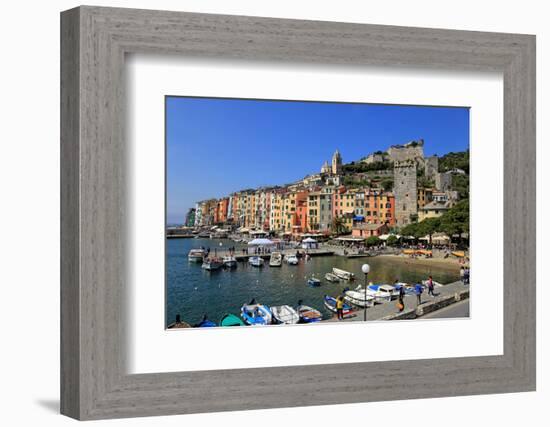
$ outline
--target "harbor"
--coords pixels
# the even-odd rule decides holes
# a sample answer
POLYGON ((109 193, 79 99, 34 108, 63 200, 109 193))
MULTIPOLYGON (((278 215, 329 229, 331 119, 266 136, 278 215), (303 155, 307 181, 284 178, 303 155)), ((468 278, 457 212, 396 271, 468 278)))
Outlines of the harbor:
MULTIPOLYGON (((361 267, 367 261, 371 268, 368 283, 393 283, 397 281, 413 284, 425 281, 431 274, 436 283, 450 284, 436 287, 436 292, 442 297, 455 294, 460 287, 468 288, 459 281, 460 266, 457 261, 425 260, 411 260, 392 255, 361 257, 350 257, 327 244, 305 250, 301 248, 291 247, 279 249, 285 260, 298 252, 301 256, 295 266, 283 261, 279 267, 269 267, 270 250, 259 254, 257 249, 251 249, 246 243, 225 239, 194 238, 190 239, 167 239, 166 246, 167 303, 166 314, 166 327, 173 326, 178 315, 181 323, 192 326, 198 325, 205 320, 216 326, 229 315, 243 319, 242 307, 251 302, 271 307, 288 306, 295 308, 302 305, 318 311, 322 321, 335 321, 335 315, 325 304, 325 295, 336 297, 365 283, 361 267), (210 257, 222 258, 233 254, 237 262, 235 268, 220 268, 213 271, 205 270, 200 262, 190 262, 188 255, 192 249, 209 248, 210 257), (357 278, 353 281, 340 280, 333 283, 324 277, 336 268, 353 274, 357 278), (262 267, 254 267, 248 260, 257 256, 265 260, 262 267), (313 277, 320 283, 309 283, 313 277)), ((395 300, 376 305, 367 309, 367 320, 380 320, 398 311, 395 300)), ((362 308, 354 306, 350 316, 346 316, 345 321, 363 320, 362 308)), ((408 294, 405 298, 405 313, 416 307, 416 297, 408 294)), ((427 291, 422 297, 428 302, 427 291)))

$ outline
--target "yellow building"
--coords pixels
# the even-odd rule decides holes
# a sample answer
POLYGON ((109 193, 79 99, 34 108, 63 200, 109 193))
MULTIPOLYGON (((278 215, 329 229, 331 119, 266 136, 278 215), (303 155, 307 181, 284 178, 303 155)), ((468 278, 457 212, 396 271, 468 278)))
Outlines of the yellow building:
POLYGON ((420 208, 418 212, 419 216, 418 220, 421 221, 428 218, 436 218, 441 216, 448 211, 451 207, 451 202, 437 202, 433 201, 420 208))
POLYGON ((276 232, 281 231, 283 226, 282 219, 282 212, 283 200, 284 192, 280 191, 275 191, 271 194, 270 213, 270 231, 276 232))
POLYGON ((417 190, 417 201, 418 209, 420 209, 432 201, 432 199, 433 189, 429 188, 423 188, 419 187, 417 190))
POLYGON ((310 192, 308 196, 307 217, 308 231, 314 231, 319 230, 320 218, 320 197, 322 193, 319 190, 314 192, 310 192))

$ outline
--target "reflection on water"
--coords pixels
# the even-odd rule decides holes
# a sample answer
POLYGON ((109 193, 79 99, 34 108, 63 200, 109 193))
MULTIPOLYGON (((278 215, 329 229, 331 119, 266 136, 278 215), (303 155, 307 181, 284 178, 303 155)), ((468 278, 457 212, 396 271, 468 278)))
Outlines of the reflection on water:
POLYGON ((168 239, 166 247, 166 302, 166 324, 173 323, 176 314, 180 314, 183 320, 192 324, 199 322, 204 314, 217 323, 225 313, 240 314, 240 307, 254 298, 257 302, 273 306, 284 304, 295 306, 299 300, 321 311, 326 319, 333 314, 323 306, 323 298, 325 294, 335 295, 343 291, 346 286, 355 286, 363 281, 362 264, 368 262, 371 268, 368 280, 377 283, 391 283, 396 279, 405 282, 417 282, 425 279, 431 274, 435 281, 446 283, 458 280, 458 270, 439 266, 422 266, 404 263, 403 261, 377 257, 349 259, 338 256, 316 257, 305 263, 302 259, 298 266, 290 266, 285 263, 280 267, 269 267, 267 261, 263 268, 250 267, 248 263, 240 262, 235 270, 220 270, 209 272, 202 269, 200 263, 190 263, 187 259, 187 254, 191 248, 210 247, 213 253, 214 248, 234 246, 238 249, 243 246, 229 240, 201 239, 168 239), (330 272, 334 266, 355 273, 358 280, 350 284, 345 282, 331 283, 324 279, 325 273, 330 272), (313 274, 323 282, 319 288, 307 287, 306 280, 313 274))

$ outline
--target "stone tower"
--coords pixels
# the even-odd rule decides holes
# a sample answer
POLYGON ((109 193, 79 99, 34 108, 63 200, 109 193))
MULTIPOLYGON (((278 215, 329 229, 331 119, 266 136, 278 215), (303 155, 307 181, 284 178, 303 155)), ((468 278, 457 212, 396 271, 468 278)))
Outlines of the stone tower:
POLYGON ((332 174, 337 175, 341 174, 342 168, 342 158, 338 150, 336 150, 332 158, 332 174))
POLYGON ((434 155, 435 156, 426 157, 424 160, 424 172, 425 176, 429 179, 435 180, 435 177, 438 172, 438 157, 434 155))
POLYGON ((395 207, 395 212, 396 224, 401 227, 416 221, 418 217, 417 198, 417 165, 415 160, 410 159, 408 160, 394 162, 394 185, 395 207))
POLYGON ((331 169, 327 161, 326 160, 321 169, 321 173, 328 174, 332 173, 331 172, 331 169))

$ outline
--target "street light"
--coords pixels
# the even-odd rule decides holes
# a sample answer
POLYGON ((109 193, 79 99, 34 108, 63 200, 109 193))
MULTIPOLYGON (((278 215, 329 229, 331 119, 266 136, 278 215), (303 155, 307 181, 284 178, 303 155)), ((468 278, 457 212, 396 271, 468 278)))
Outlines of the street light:
POLYGON ((367 283, 368 273, 370 272, 370 268, 369 264, 363 264, 362 267, 362 272, 364 273, 365 277, 365 286, 364 293, 365 297, 364 302, 365 302, 364 313, 364 321, 368 320, 367 319, 367 283))

